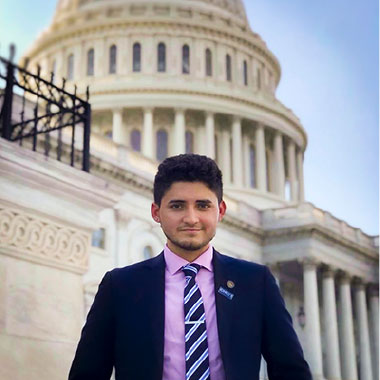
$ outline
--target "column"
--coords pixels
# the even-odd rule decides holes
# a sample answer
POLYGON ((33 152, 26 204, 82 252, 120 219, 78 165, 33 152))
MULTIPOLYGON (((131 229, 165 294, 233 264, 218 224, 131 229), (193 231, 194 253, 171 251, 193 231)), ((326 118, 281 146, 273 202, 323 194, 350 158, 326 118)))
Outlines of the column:
POLYGON ((195 153, 208 156, 207 150, 208 148, 206 138, 206 130, 205 125, 202 125, 198 127, 197 128, 195 136, 195 143, 194 150, 195 148, 195 153))
POLYGON ((296 169, 296 164, 295 145, 294 141, 290 140, 287 146, 287 161, 289 180, 290 182, 291 200, 295 202, 298 200, 297 182, 296 169))
POLYGON ((275 162, 273 149, 269 148, 266 152, 267 164, 267 174, 268 192, 275 193, 275 175, 276 175, 274 162, 275 162))
POLYGON ((242 135, 241 118, 237 116, 233 116, 232 133, 232 146, 233 152, 232 156, 233 166, 233 175, 234 185, 238 187, 243 187, 243 172, 242 149, 242 135))
POLYGON ((370 288, 369 293, 370 322, 370 335, 372 339, 372 363, 374 379, 379 379, 379 289, 378 285, 375 285, 370 288))
POLYGON ((303 166, 303 154, 301 150, 299 149, 297 152, 297 157, 298 177, 298 183, 299 189, 298 193, 299 197, 299 201, 302 202, 304 201, 304 185, 303 166))
POLYGON ((174 138, 173 151, 173 155, 184 154, 186 150, 185 143, 185 110, 181 108, 179 108, 175 110, 175 121, 174 138))
POLYGON ((280 197, 284 198, 285 182, 284 160, 283 151, 283 139, 281 134, 278 130, 275 135, 274 142, 274 153, 275 183, 275 193, 279 195, 280 197))
POLYGON ((267 190, 266 162, 265 147, 265 141, 264 128, 262 124, 258 124, 256 131, 256 137, 255 135, 256 144, 255 148, 256 154, 256 169, 257 187, 259 191, 266 192, 267 190))
POLYGON ((153 150, 154 152, 153 139, 153 108, 144 108, 143 112, 144 112, 143 124, 142 147, 142 153, 146 156, 152 159, 154 155, 153 150))
POLYGON ((337 315, 335 293, 334 273, 329 267, 323 271, 323 314, 325 330, 324 332, 326 339, 326 375, 329 380, 337 380, 341 379, 340 357, 337 318, 337 315))
POLYGON ((360 374, 360 380, 373 380, 370 346, 367 309, 365 288, 363 282, 357 282, 355 288, 355 303, 357 314, 357 322, 359 342, 360 374))
POLYGON ((306 324, 305 325, 305 335, 306 339, 305 352, 305 356, 310 366, 313 377, 314 380, 323 379, 322 351, 321 342, 321 331, 320 327, 318 294, 317 273, 317 266, 315 262, 311 260, 308 260, 303 263, 304 271, 304 295, 305 317, 306 324))
POLYGON ((340 328, 340 342, 341 362, 342 378, 345 380, 358 380, 357 371, 356 355, 354 333, 352 309, 350 279, 349 275, 344 275, 340 278, 339 291, 341 308, 340 313, 341 317, 339 322, 340 328))
POLYGON ((230 184, 231 182, 231 159, 230 138, 230 133, 228 129, 223 129, 222 133, 221 150, 222 154, 219 158, 221 162, 221 165, 224 179, 226 184, 230 184))
POLYGON ((126 145, 128 140, 126 127, 124 128, 122 120, 122 108, 118 108, 113 110, 113 115, 112 134, 112 138, 114 142, 120 144, 124 144, 126 145))
POLYGON ((214 114, 211 112, 207 112, 206 115, 206 127, 205 125, 206 133, 206 155, 211 158, 215 160, 215 129, 214 114))
POLYGON ((243 152, 244 172, 244 185, 247 189, 251 187, 251 177, 250 156, 250 140, 248 135, 244 133, 243 138, 243 152))

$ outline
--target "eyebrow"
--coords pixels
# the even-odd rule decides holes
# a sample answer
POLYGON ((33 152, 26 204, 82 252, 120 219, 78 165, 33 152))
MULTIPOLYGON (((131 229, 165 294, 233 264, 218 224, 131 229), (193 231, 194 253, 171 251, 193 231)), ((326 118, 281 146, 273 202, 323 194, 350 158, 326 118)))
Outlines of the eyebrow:
MULTIPOLYGON (((169 201, 169 204, 176 203, 186 203, 186 201, 184 200, 179 199, 176 199, 169 201)), ((196 203, 204 203, 211 204, 212 202, 210 200, 206 199, 199 199, 201 200, 196 200, 196 203)))

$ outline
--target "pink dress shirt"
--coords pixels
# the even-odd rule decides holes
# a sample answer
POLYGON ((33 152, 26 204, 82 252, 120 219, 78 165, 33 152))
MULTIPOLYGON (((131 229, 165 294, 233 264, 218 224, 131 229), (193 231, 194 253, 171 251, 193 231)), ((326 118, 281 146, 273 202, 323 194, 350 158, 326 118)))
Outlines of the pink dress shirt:
MULTIPOLYGON (((186 371, 185 362, 184 319, 184 307, 183 302, 185 282, 185 277, 181 268, 189 262, 171 252, 169 248, 165 245, 164 252, 164 256, 166 264, 165 277, 165 319, 163 380, 184 380, 186 371)), ((211 245, 200 257, 193 262, 202 266, 196 277, 196 281, 202 294, 205 310, 209 352, 210 376, 212 380, 225 380, 225 375, 221 355, 217 327, 217 320, 215 302, 214 278, 212 262, 213 251, 211 245)))

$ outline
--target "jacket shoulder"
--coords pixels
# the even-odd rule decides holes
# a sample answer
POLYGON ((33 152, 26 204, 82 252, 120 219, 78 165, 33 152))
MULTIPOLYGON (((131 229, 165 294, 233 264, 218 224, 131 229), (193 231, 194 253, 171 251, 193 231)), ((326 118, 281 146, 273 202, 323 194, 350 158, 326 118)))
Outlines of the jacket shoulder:
POLYGON ((165 266, 165 260, 162 251, 160 254, 152 258, 120 268, 115 268, 111 270, 107 273, 112 279, 116 280, 129 277, 139 276, 143 274, 143 273, 147 273, 151 270, 156 268, 162 270, 165 266))
POLYGON ((240 272, 260 274, 264 275, 269 271, 268 267, 264 265, 246 260, 237 258, 222 254, 215 250, 214 251, 214 261, 221 265, 240 272))

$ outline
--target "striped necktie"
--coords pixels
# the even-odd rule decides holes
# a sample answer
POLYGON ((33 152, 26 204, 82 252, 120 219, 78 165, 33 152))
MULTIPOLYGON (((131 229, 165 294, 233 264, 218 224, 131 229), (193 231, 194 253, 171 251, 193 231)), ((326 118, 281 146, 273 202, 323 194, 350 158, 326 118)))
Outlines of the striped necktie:
POLYGON ((208 352, 207 332, 206 327, 205 312, 201 293, 197 284, 195 278, 200 268, 199 264, 188 264, 181 269, 185 272, 186 284, 184 292, 185 337, 185 349, 186 371, 186 380, 210 380, 210 376, 208 352))

